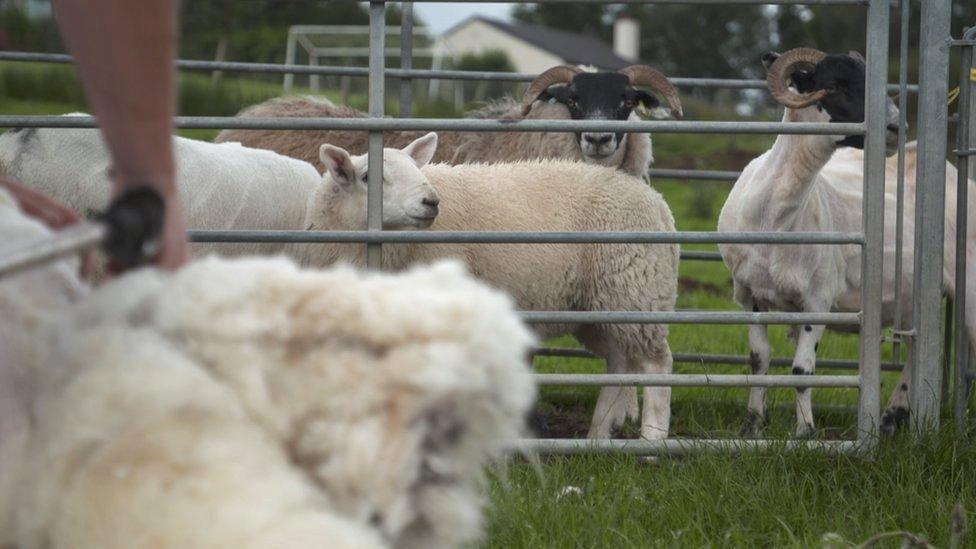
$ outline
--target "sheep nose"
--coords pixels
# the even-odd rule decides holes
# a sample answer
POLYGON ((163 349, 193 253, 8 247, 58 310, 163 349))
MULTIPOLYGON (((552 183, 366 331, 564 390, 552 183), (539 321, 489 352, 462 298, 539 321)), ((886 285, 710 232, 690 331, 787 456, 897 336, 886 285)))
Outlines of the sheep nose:
POLYGON ((608 134, 600 134, 596 136, 589 134, 585 134, 584 139, 589 143, 595 145, 604 145, 610 142, 612 138, 612 136, 608 134))
POLYGON ((439 197, 427 197, 422 200, 422 204, 436 208, 439 204, 439 197))

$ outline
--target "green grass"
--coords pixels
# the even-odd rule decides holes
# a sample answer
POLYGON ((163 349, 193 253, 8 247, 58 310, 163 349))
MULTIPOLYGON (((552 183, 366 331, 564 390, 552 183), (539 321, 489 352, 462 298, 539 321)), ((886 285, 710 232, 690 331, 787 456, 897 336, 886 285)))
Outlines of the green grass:
MULTIPOLYGON (((904 437, 885 442, 874 460, 809 453, 768 452, 658 460, 654 465, 624 456, 582 456, 543 459, 540 467, 520 460, 492 472, 487 484, 486 547, 501 548, 538 547, 847 547, 837 539, 859 542, 879 532, 904 529, 924 536, 937 545, 946 545, 952 505, 962 501, 974 522, 976 506, 976 444, 954 444, 950 435, 943 432, 915 445, 904 437), (566 485, 582 488, 582 495, 558 496, 566 485), (840 537, 827 544, 823 536, 833 533, 840 537)), ((672 434, 684 437, 736 437, 745 415, 746 389, 678 388, 673 391, 672 434)), ((653 137, 658 167, 737 169, 772 141, 766 136, 657 135, 653 137)), ((726 182, 654 181, 672 208, 679 230, 712 231, 730 185, 726 182)), ((682 289, 678 308, 735 310, 728 271, 720 262, 685 261, 681 266, 682 289)), ((555 436, 585 436, 597 389, 546 387, 540 393, 540 407, 555 436)), ((742 326, 700 326, 672 325, 669 340, 674 353, 747 354, 747 329, 742 326)), ((854 436, 856 390, 819 388, 813 392, 820 438, 854 436)), ((794 427, 793 390, 772 388, 768 394, 771 437, 788 438, 794 427)), ((60 114, 85 108, 73 101, 48 101, 0 95, 0 112, 7 114, 60 114)), ((540 357, 534 361, 537 372, 603 372, 604 366, 600 360, 540 357)), ((225 96, 242 100, 280 94, 277 84, 225 78, 225 96)), ((820 344, 819 358, 857 358, 857 336, 827 332, 820 344)), ((744 373, 747 367, 676 364, 677 373, 744 373)), ((793 349, 784 327, 769 328, 774 356, 792 356, 793 349)), ((179 134, 199 139, 212 139, 213 130, 181 130, 179 134)), ((552 346, 578 346, 569 336, 546 342, 552 346)), ((196 75, 191 87, 209 86, 209 77, 196 75)), ((884 394, 891 390, 895 375, 884 374, 884 394)), ((636 437, 636 426, 628 426, 621 435, 636 437)), ((713 244, 685 248, 715 251, 713 244)), ((962 546, 976 547, 976 534, 962 546)), ((849 372, 820 370, 819 375, 849 372)), ((880 547, 898 547, 897 541, 880 547)))

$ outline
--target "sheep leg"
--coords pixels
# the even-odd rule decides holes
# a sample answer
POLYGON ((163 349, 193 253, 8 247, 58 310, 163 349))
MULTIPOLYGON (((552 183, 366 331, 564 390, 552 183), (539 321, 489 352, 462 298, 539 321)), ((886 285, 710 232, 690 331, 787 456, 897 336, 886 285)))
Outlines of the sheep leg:
MULTIPOLYGON (((799 332, 797 346, 792 369, 792 375, 814 375, 817 347, 826 326, 805 325, 799 332)), ((814 422, 812 410, 812 389, 808 387, 797 387, 796 392, 796 413, 797 417, 796 432, 796 437, 801 438, 811 437, 814 433, 814 422)))
MULTIPOLYGON (((643 392, 643 412, 641 424, 641 438, 646 439, 662 439, 667 438, 669 432, 671 409, 671 387, 644 387, 643 392)), ((671 352, 665 341, 665 348, 656 358, 651 360, 644 368, 651 374, 668 374, 672 373, 673 360, 671 352)), ((638 365, 644 364, 638 360, 638 365)))
MULTIPOLYGON (((606 439, 611 438, 612 430, 622 425, 628 417, 637 417, 638 409, 636 387, 602 387, 600 391, 590 428, 587 438, 606 439)), ((607 357, 607 373, 625 373, 627 366, 627 360, 614 344, 612 345, 607 357)))
MULTIPOLYGON (((769 368, 771 355, 767 329, 767 325, 749 325, 749 344, 750 350, 749 359, 752 375, 767 375, 769 368)), ((766 415, 766 387, 751 387, 750 392, 747 413, 746 424, 743 429, 742 434, 747 437, 758 438, 763 435, 763 431, 768 422, 766 415)), ((758 311, 758 306, 752 309, 758 311)))

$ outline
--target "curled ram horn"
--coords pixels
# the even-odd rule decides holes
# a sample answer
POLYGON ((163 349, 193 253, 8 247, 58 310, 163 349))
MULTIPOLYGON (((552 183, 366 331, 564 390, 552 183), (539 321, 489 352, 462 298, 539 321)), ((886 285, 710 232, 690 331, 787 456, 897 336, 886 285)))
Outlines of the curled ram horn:
POLYGON ((814 70, 817 64, 827 56, 824 52, 811 48, 797 48, 788 51, 779 56, 770 67, 767 73, 767 86, 776 101, 789 108, 802 108, 813 104, 822 99, 826 94, 826 90, 819 90, 808 93, 799 93, 789 88, 787 82, 788 78, 797 70, 814 70))
POLYGON ((567 83, 571 82, 576 75, 583 71, 580 68, 568 65, 560 65, 549 69, 542 73, 534 80, 530 84, 523 95, 522 102, 522 113, 524 117, 529 111, 533 103, 545 89, 554 84, 567 83))
POLYGON ((627 76, 632 86, 644 86, 649 88, 665 99, 671 109, 672 115, 676 118, 681 118, 683 114, 681 103, 676 88, 664 74, 657 70, 645 65, 632 65, 619 70, 618 72, 627 76))

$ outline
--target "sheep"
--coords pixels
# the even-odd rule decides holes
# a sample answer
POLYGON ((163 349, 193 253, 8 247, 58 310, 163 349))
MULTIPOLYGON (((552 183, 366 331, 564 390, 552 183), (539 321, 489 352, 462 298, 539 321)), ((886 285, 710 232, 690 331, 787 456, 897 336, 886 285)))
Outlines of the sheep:
MULTIPOLYGON (((385 172, 406 173, 412 169, 430 182, 442 202, 430 229, 446 231, 474 230, 557 231, 675 231, 672 215, 662 196, 639 179, 609 168, 562 160, 452 166, 419 162, 421 169, 404 153, 395 149, 384 153, 385 172)), ((668 244, 521 245, 517 244, 388 244, 383 247, 384 266, 393 269, 446 257, 461 258, 476 277, 511 294, 521 309, 564 310, 674 310, 677 288, 678 245, 668 244)), ((575 326, 537 325, 537 333, 544 338, 571 332, 590 350, 606 359, 610 373, 671 372, 672 362, 665 325, 597 324, 575 326)), ((354 209, 337 197, 348 192, 363 196, 367 155, 351 156, 344 149, 328 144, 321 146, 321 160, 327 169, 311 209, 319 214, 314 230, 338 230, 362 219, 366 202, 358 198, 354 209)), ((589 431, 590 438, 609 438, 612 429, 639 415, 635 388, 613 388, 602 389, 589 431)), ((645 388, 641 436, 650 439, 667 437, 669 421, 670 387, 645 388)), ((329 264, 341 261, 364 265, 365 246, 346 244, 310 244, 298 253, 309 264, 329 264)), ((434 156, 435 140, 414 150, 424 161, 434 156)))
MULTIPOLYGON (((673 217, 662 197, 637 178, 612 169, 564 160, 490 165, 428 165, 437 150, 437 134, 430 133, 402 149, 384 150, 384 223, 387 228, 429 228, 447 230, 600 231, 674 231, 673 217)), ((477 277, 512 294, 523 309, 576 310, 598 309, 667 311, 674 308, 677 289, 678 245, 455 245, 384 245, 384 265, 395 269, 444 257, 462 258, 477 277)), ((327 172, 308 199, 308 214, 297 228, 315 230, 365 230, 367 156, 352 157, 342 148, 323 144, 320 155, 327 172)), ((671 372, 672 363, 665 325, 585 325, 576 327, 540 325, 538 332, 545 336, 573 332, 589 350, 607 359, 610 372, 671 372)), ((589 430, 589 437, 608 438, 613 428, 639 415, 636 388, 603 388, 589 430)), ((283 250, 304 266, 325 267, 342 261, 365 267, 365 247, 361 244, 297 244, 283 250)), ((664 438, 668 433, 670 389, 666 387, 646 388, 641 434, 646 438, 664 438)), ((188 187, 182 198, 190 204, 196 199, 188 187)), ((71 197, 58 196, 71 204, 71 197)), ((190 227, 198 226, 191 217, 190 227)))
MULTIPOLYGON (((734 186, 719 216, 718 231, 789 231, 860 232, 862 227, 863 136, 779 135, 771 149, 749 163, 734 186)), ((732 275, 735 300, 748 311, 777 310, 811 312, 860 311, 861 265, 860 247, 853 245, 812 245, 794 246, 725 244, 718 247, 732 275)), ((786 107, 784 122, 863 122, 864 116, 865 65, 859 54, 831 55, 802 47, 780 55, 772 52, 763 55, 771 94, 786 107)), ((903 287, 894 288, 896 158, 890 158, 886 164, 884 250, 883 304, 884 322, 891 324, 895 301, 901 298, 904 311, 910 311, 912 295, 915 192, 915 144, 906 148, 903 287)), ((944 283, 951 296, 954 292, 956 170, 947 163, 944 283)), ((818 344, 825 327, 812 325, 797 331, 797 345, 792 372, 796 375, 813 375, 818 344)), ((911 371, 907 368, 881 420, 882 433, 890 434, 907 415, 907 394, 911 371)), ((765 375, 769 369, 770 349, 765 325, 749 327, 750 362, 754 374, 765 375)), ((759 437, 765 423, 765 388, 751 388, 745 433, 759 437)), ((797 437, 814 434, 810 389, 797 389, 797 437)), ((970 334, 976 336, 975 278, 971 272, 967 282, 967 324, 970 334)), ((887 149, 889 156, 896 151, 898 110, 889 99, 887 149)), ((976 242, 976 220, 969 220, 968 242, 976 242)), ((976 191, 971 184, 969 210, 976 208, 976 191)), ((970 246, 967 261, 976 265, 976 246, 970 246)))
MULTIPOLYGON (((178 186, 183 201, 188 227, 195 229, 227 230, 231 229, 306 230, 311 197, 322 182, 317 169, 306 163, 265 150, 248 148, 233 143, 213 144, 174 136, 178 186)), ((98 129, 14 129, 0 136, 0 172, 54 197, 81 212, 89 214, 102 210, 109 201, 111 161, 98 129)), ((425 181, 394 176, 397 184, 384 195, 384 225, 390 229, 425 228, 436 213, 436 194, 425 181)), ((224 255, 237 255, 287 253, 291 245, 271 243, 199 244, 193 246, 194 255, 200 257, 217 250, 224 255)), ((348 228, 366 228, 364 219, 348 228)))
MULTIPOLYGON (((681 117, 682 111, 677 91, 664 75, 648 66, 634 65, 616 72, 596 73, 593 69, 564 65, 551 68, 540 75, 530 84, 520 101, 508 97, 468 114, 469 118, 510 120, 537 119, 610 120, 640 120, 634 108, 640 105, 662 116, 668 113, 657 98, 664 98, 673 117, 681 117), (636 88, 645 85, 652 93, 636 88)), ((485 162, 492 163, 539 159, 571 159, 612 167, 642 178, 653 161, 650 135, 605 132, 550 133, 528 132, 441 132, 439 149, 434 161, 455 164, 485 162)), ((342 147, 354 154, 366 154, 367 141, 365 132, 292 130, 284 131, 229 129, 217 135, 215 142, 240 142, 247 146, 267 149, 312 163, 317 161, 319 144, 330 143, 342 147)), ((362 118, 365 114, 349 107, 335 105, 321 97, 279 97, 245 109, 238 117, 362 118)), ((401 147, 420 136, 418 132, 385 132, 384 141, 388 146, 401 147)))
MULTIPOLYGON (((0 282, 2 317, 44 317, 27 324, 3 323, 2 329, 21 328, 32 345, 21 361, 33 377, 32 421, 27 439, 0 439, 0 479, 13 480, 0 485, 0 545, 88 548, 148 546, 173 547, 447 547, 472 542, 479 534, 480 511, 476 483, 485 460, 500 455, 503 442, 519 435, 535 391, 525 359, 532 338, 513 312, 511 299, 474 281, 458 264, 441 264, 397 274, 363 274, 344 266, 324 273, 299 269, 285 258, 208 259, 193 262, 175 274, 145 268, 70 299, 74 304, 48 308, 50 287, 0 282)), ((0 228, 12 210, 0 206, 0 228)), ((6 367, 9 348, 0 347, 6 367)))

